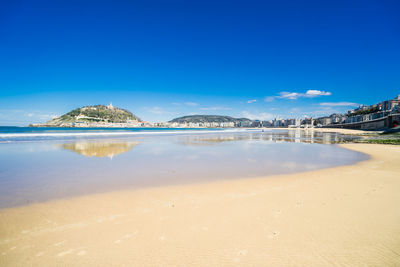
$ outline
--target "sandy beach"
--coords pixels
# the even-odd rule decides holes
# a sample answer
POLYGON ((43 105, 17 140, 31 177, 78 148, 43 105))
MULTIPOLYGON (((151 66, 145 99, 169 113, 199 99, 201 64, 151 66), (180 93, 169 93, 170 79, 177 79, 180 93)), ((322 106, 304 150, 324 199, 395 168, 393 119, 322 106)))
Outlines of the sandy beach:
POLYGON ((20 207, 0 210, 0 266, 258 266, 400 266, 400 260, 400 173, 400 146, 347 144, 341 146, 371 155, 371 159, 356 164, 296 174, 236 180, 229 180, 190 185, 153 188, 131 191, 121 191, 60 200, 20 207))

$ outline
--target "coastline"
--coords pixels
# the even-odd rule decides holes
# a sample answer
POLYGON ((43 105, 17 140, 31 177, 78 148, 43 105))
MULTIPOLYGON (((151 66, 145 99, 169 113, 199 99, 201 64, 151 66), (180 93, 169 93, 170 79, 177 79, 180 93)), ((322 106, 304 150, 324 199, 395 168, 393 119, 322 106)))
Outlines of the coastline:
POLYGON ((237 180, 225 180, 192 185, 173 186, 107 193, 54 201, 15 208, 0 210, 0 263, 8 266, 79 265, 94 265, 185 266, 286 265, 325 266, 334 264, 341 265, 400 265, 400 210, 396 207, 400 200, 400 165, 400 147, 390 145, 346 144, 339 146, 371 155, 370 159, 356 164, 302 173, 237 180))
POLYGON ((371 134, 375 134, 383 132, 381 131, 359 130, 355 129, 335 128, 286 128, 277 128, 271 127, 273 128, 264 128, 262 129, 281 130, 285 130, 294 131, 298 130, 305 131, 327 132, 332 132, 344 134, 353 135, 371 134))

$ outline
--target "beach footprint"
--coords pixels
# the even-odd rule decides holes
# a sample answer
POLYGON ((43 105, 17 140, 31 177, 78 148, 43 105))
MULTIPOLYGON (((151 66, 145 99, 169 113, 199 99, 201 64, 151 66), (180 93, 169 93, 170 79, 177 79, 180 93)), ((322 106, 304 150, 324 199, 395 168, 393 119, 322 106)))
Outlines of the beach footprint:
POLYGON ((57 257, 63 257, 70 254, 77 252, 77 256, 80 252, 85 251, 84 248, 85 247, 80 247, 76 248, 72 248, 64 251, 59 252, 57 255, 57 257))
POLYGON ((237 256, 246 256, 248 252, 247 251, 246 249, 242 249, 244 250, 239 250, 237 254, 239 255, 237 256))
POLYGON ((58 257, 63 257, 67 255, 72 253, 74 250, 73 249, 69 249, 64 251, 63 251, 57 254, 58 257))
POLYGON ((276 230, 274 231, 268 236, 270 239, 274 239, 278 238, 278 237, 280 234, 280 232, 276 230))
POLYGON ((114 244, 119 244, 125 240, 129 239, 136 235, 138 232, 139 231, 135 231, 124 235, 118 239, 114 241, 114 244))

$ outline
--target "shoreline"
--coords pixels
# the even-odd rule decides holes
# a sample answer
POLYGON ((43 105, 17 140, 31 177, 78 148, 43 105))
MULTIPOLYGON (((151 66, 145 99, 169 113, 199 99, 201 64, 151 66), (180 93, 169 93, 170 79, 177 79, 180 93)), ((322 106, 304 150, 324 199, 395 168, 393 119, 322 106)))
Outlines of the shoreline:
POLYGON ((263 129, 282 130, 292 130, 310 131, 329 132, 333 132, 337 133, 354 135, 373 134, 377 134, 383 132, 381 131, 361 130, 354 129, 336 128, 261 128, 263 129))
POLYGON ((179 185, 141 189, 133 191, 120 191, 53 201, 8 209, 0 210, 0 261, 8 265, 31 265, 35 266, 63 264, 68 265, 193 265, 197 266, 224 265, 307 265, 316 266, 337 264, 341 265, 400 265, 400 212, 396 206, 400 199, 400 174, 400 147, 387 145, 347 144, 339 146, 371 155, 370 159, 355 164, 301 173, 247 179, 216 181, 191 185, 179 185))

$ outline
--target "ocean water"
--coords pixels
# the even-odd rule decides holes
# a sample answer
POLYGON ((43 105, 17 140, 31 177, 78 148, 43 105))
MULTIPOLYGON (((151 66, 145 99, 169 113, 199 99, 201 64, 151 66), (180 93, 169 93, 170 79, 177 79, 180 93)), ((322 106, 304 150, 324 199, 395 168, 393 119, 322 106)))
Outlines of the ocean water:
POLYGON ((201 128, 102 128, 98 127, 94 128, 66 128, 60 127, 18 127, 0 126, 0 142, 19 141, 26 141, 49 140, 82 138, 117 137, 126 136, 149 135, 172 134, 195 133, 202 132, 200 133, 215 132, 228 132, 233 130, 231 129, 201 128))
POLYGON ((300 172, 341 165, 352 164, 358 161, 368 159, 366 155, 341 148, 333 143, 354 138, 336 133, 326 133, 310 131, 290 130, 199 129, 122 129, 24 128, 0 127, 0 208, 17 206, 56 199, 112 191, 178 184, 197 183, 222 179, 237 179, 300 172))

